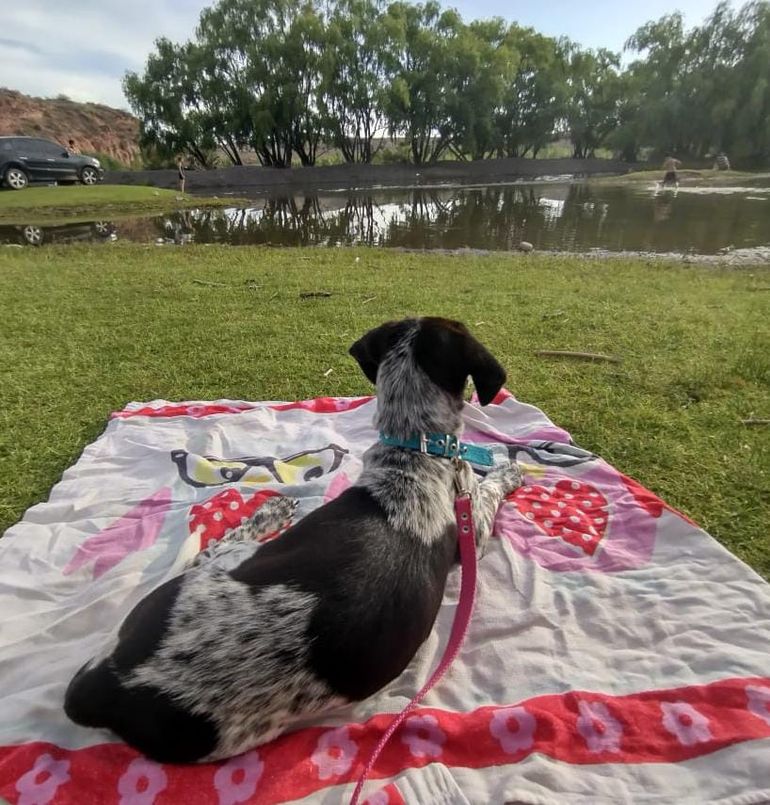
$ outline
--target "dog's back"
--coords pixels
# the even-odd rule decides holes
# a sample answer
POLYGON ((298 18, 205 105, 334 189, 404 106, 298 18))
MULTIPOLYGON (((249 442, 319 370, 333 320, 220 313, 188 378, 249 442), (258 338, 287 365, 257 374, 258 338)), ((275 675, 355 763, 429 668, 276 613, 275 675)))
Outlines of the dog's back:
POLYGON ((453 528, 448 528, 444 538, 428 545, 417 540, 413 534, 393 528, 381 506, 364 487, 354 486, 328 505, 316 510, 276 540, 269 543, 231 573, 234 578, 254 588, 277 583, 312 593, 315 603, 307 634, 310 646, 309 660, 314 672, 324 679, 337 694, 353 702, 368 697, 401 673, 428 635, 440 605, 449 569, 454 559, 456 541, 453 528))
POLYGON ((65 708, 69 718, 83 726, 108 728, 150 757, 167 762, 184 762, 234 754, 282 732, 293 719, 337 704, 367 698, 401 673, 431 630, 455 552, 454 533, 428 546, 391 527, 381 506, 365 488, 354 486, 330 503, 312 513, 230 572, 209 565, 193 569, 160 587, 137 606, 122 626, 117 647, 108 658, 80 671, 67 690, 65 708))

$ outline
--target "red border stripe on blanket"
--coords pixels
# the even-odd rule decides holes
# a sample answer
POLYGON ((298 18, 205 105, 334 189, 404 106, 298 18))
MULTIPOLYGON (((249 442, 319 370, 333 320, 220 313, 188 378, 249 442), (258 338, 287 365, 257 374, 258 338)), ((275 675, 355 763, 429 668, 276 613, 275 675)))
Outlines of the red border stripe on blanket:
POLYGON ((375 398, 371 396, 350 398, 344 397, 321 397, 305 400, 265 405, 261 404, 241 403, 228 404, 218 403, 176 403, 156 407, 148 406, 137 408, 128 408, 110 414, 110 419, 125 419, 137 417, 162 418, 182 417, 197 418, 223 414, 239 414, 264 407, 270 410, 283 411, 297 409, 310 411, 314 413, 337 413, 355 409, 375 398))
MULTIPOLYGON (((513 764, 536 752, 569 764, 646 763, 673 763, 702 756, 741 742, 770 737, 770 678, 726 679, 708 684, 616 696, 579 691, 540 696, 506 707, 483 707, 465 714, 422 707, 411 716, 380 757, 372 778, 381 779, 435 762, 451 767, 480 768, 513 764)), ((309 728, 292 733, 225 763, 183 767, 151 763, 123 744, 106 744, 70 751, 40 742, 0 748, 0 796, 11 802, 50 802, 60 805, 127 801, 147 803, 277 803, 308 796, 324 788, 356 780, 364 761, 393 717, 381 713, 364 722, 336 728, 309 728)))

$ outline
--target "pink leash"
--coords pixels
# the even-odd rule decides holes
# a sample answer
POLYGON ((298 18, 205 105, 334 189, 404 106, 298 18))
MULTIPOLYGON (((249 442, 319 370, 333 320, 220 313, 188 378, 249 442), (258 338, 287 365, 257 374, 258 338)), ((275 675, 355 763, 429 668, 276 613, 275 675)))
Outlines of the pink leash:
POLYGON ((477 571, 475 532, 472 515, 471 496, 466 492, 459 492, 454 505, 457 525, 462 575, 459 599, 449 639, 443 656, 438 666, 425 684, 406 706, 393 720, 375 748, 359 778, 349 805, 358 805, 360 795, 367 778, 372 771, 381 753, 393 735, 428 692, 439 682, 458 654, 466 634, 471 617, 475 598, 477 571))

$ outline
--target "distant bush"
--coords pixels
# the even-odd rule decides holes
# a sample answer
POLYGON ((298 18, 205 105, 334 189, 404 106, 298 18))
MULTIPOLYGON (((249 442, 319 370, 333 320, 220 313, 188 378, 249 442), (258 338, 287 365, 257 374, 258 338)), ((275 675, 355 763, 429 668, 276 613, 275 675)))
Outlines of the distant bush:
POLYGON ((98 152, 92 152, 90 153, 84 154, 98 159, 103 169, 112 171, 115 170, 124 170, 127 166, 110 155, 98 152))
POLYGON ((408 163, 411 161, 411 151, 408 143, 404 142, 396 143, 384 148, 377 153, 372 161, 376 164, 378 163, 385 164, 408 163))
POLYGON ((328 166, 344 164, 344 160, 342 155, 338 149, 331 149, 318 155, 315 164, 317 166, 328 166))

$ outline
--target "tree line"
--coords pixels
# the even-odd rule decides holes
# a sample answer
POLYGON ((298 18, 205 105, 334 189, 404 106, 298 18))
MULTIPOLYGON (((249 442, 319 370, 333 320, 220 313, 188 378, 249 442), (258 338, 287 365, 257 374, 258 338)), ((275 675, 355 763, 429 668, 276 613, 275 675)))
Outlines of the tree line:
POLYGON ((587 158, 606 148, 627 161, 667 153, 699 160, 723 150, 735 161, 759 163, 770 160, 770 1, 755 0, 736 10, 721 1, 703 24, 686 30, 681 14, 674 13, 643 25, 626 43, 626 61, 610 50, 584 48, 566 38, 556 39, 498 18, 467 21, 432 0, 419 5, 398 0, 387 5, 376 0, 221 0, 203 11, 193 39, 182 44, 159 38, 141 73, 126 73, 123 91, 141 122, 142 146, 162 155, 185 153, 205 168, 218 153, 237 166, 251 149, 264 166, 314 165, 322 146, 334 147, 347 163, 372 163, 388 137, 405 143, 412 163, 423 164, 446 158, 535 157, 554 140, 569 139, 574 157, 587 158))

